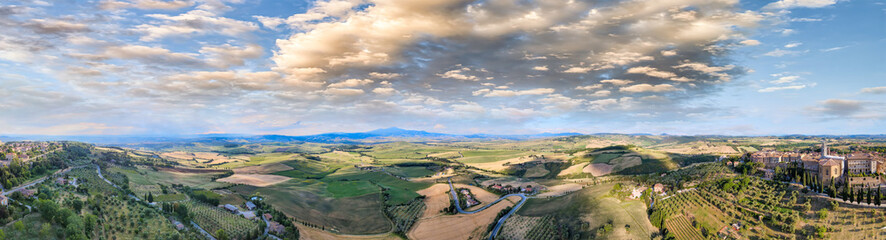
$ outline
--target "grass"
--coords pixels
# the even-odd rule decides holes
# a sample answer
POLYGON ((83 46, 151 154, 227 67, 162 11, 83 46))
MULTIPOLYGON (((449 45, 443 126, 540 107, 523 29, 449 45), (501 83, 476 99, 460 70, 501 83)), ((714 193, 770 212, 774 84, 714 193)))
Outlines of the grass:
POLYGON ((320 179, 325 177, 328 175, 333 173, 345 165, 341 164, 333 164, 324 162, 309 160, 295 160, 282 163, 293 168, 292 170, 282 171, 273 173, 271 174, 294 178, 309 179, 320 179))
POLYGON ((154 196, 154 201, 157 202, 165 202, 180 201, 185 200, 187 199, 186 195, 182 194, 164 194, 160 195, 154 196))
POLYGON ((645 203, 639 200, 621 201, 608 194, 614 183, 609 183, 598 185, 590 186, 577 192, 554 198, 530 198, 516 214, 523 216, 540 217, 554 215, 559 224, 579 232, 582 239, 587 238, 599 227, 611 220, 615 229, 621 234, 626 230, 627 235, 612 235, 607 237, 611 239, 648 239, 653 230, 646 215, 645 203), (631 226, 629 230, 624 227, 626 224, 631 226))
POLYGON ((328 181, 334 181, 343 179, 352 180, 361 180, 371 182, 387 189, 385 192, 389 194, 389 198, 387 200, 387 204, 392 205, 397 205, 404 204, 419 196, 416 191, 429 187, 433 184, 427 183, 413 182, 405 181, 381 172, 369 172, 361 171, 356 169, 350 168, 335 176, 331 176, 323 180, 328 181))
POLYGON ((435 174, 433 171, 429 170, 425 167, 391 167, 385 169, 393 174, 409 178, 416 178, 428 176, 435 174))
MULTIPOLYGON (((130 169, 125 169, 118 167, 111 167, 105 171, 112 172, 123 173, 128 177, 130 185, 133 189, 140 189, 138 185, 143 185, 145 186, 161 184, 165 185, 180 184, 192 187, 211 189, 227 186, 231 184, 212 181, 212 177, 217 175, 220 173, 186 173, 159 171, 155 171, 151 169, 144 168, 130 169)), ((141 192, 136 192, 139 194, 144 194, 141 192)))
POLYGON ((472 150, 470 151, 462 151, 463 156, 465 157, 456 159, 460 162, 467 163, 483 163, 494 162, 517 157, 524 156, 532 154, 544 155, 544 153, 539 153, 523 151, 515 150, 472 150))
POLYGON ((334 198, 342 198, 360 196, 379 192, 379 187, 367 181, 333 181, 328 184, 326 188, 329 193, 331 193, 334 198))
POLYGON ((623 154, 613 153, 606 153, 602 154, 594 155, 592 163, 604 163, 608 164, 611 160, 616 158, 622 155, 623 154))
POLYGON ((429 154, 439 153, 453 151, 457 151, 458 149, 446 147, 432 146, 423 144, 402 142, 397 142, 393 143, 390 143, 374 145, 369 152, 365 152, 368 155, 378 159, 413 159, 424 158, 429 154))
POLYGON ((257 192, 264 196, 266 201, 285 214, 298 220, 325 227, 325 229, 340 233, 351 234, 374 234, 383 233, 391 230, 391 223, 384 215, 383 211, 384 207, 379 194, 366 194, 361 196, 336 198, 322 196, 312 191, 305 191, 309 189, 296 180, 285 183, 262 188, 236 186, 231 189, 238 192, 236 193, 249 195, 253 192, 257 192))

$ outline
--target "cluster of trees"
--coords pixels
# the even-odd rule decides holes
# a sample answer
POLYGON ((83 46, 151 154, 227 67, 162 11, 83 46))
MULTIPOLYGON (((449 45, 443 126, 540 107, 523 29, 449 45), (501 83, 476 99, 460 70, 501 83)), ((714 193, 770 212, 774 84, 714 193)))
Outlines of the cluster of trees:
POLYGON ((161 207, 164 212, 168 213, 177 217, 184 223, 190 222, 191 221, 191 217, 190 216, 189 211, 186 205, 177 203, 162 203, 161 207))
POLYGON ((879 188, 875 189, 859 188, 854 189, 850 186, 848 181, 837 182, 832 180, 829 184, 822 183, 817 176, 810 174, 800 167, 796 166, 792 166, 784 169, 776 168, 775 173, 774 180, 796 182, 805 186, 809 189, 816 192, 824 193, 833 198, 840 198, 845 201, 850 202, 873 204, 880 207, 883 196, 879 188))
POLYGON ((191 198, 214 206, 219 205, 220 201, 221 195, 211 191, 207 190, 193 190, 185 186, 184 192, 191 197, 191 198))
MULTIPOLYGON (((65 229, 64 234, 65 239, 90 239, 98 223, 98 217, 92 214, 83 214, 82 216, 77 212, 70 208, 65 208, 60 206, 52 200, 43 199, 35 201, 35 208, 41 213, 41 217, 48 223, 53 223, 58 224, 65 229)), ((48 231, 44 233, 41 229, 41 235, 50 234, 48 231)), ((43 230, 47 228, 48 225, 44 225, 43 230)))
POLYGON ((285 233, 281 236, 276 236, 289 240, 294 240, 299 239, 300 233, 294 224, 294 221, 283 213, 274 208, 271 204, 265 203, 261 197, 257 195, 252 196, 256 198, 250 198, 251 202, 256 205, 256 213, 261 217, 262 214, 267 213, 273 217, 268 220, 272 221, 277 222, 286 227, 285 228, 285 233))

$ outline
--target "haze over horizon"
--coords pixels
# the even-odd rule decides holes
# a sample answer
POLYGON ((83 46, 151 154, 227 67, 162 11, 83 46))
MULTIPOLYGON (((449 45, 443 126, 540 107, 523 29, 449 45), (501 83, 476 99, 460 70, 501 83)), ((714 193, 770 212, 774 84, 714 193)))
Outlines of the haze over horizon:
POLYGON ((451 134, 523 134, 572 132, 587 133, 638 133, 684 135, 886 134, 886 3, 860 0, 782 0, 778 1, 698 0, 569 1, 459 0, 401 1, 390 0, 270 1, 214 0, 115 0, 64 2, 16 0, 0 3, 0 111, 0 135, 181 135, 215 133, 305 135, 333 132, 362 132, 391 126, 451 134))

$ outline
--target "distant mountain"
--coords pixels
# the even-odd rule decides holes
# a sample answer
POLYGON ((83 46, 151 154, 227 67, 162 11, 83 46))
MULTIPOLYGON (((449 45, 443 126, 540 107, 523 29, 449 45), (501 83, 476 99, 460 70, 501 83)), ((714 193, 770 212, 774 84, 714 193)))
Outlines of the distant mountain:
POLYGON ((175 136, 149 136, 117 135, 99 136, 95 135, 87 136, 52 136, 30 135, 0 136, 0 140, 7 141, 19 141, 23 140, 50 141, 65 140, 80 141, 101 144, 161 143, 186 142, 220 142, 243 141, 268 142, 309 142, 332 143, 353 143, 370 140, 382 141, 387 140, 405 140, 476 139, 525 139, 562 136, 581 135, 580 133, 546 133, 526 135, 502 135, 480 134, 462 135, 438 133, 416 130, 410 130, 394 127, 362 132, 349 133, 338 132, 299 136, 277 135, 216 134, 183 135, 175 136))

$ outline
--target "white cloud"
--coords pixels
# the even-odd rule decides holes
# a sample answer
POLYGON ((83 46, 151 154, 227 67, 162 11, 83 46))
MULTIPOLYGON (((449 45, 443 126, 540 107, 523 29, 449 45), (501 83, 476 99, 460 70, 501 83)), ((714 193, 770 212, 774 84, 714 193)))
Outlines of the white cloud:
POLYGON ((479 79, 478 77, 464 73, 464 71, 471 70, 468 68, 463 68, 461 69, 457 69, 448 71, 442 74, 438 74, 440 77, 460 80, 471 81, 478 81, 479 79))
POLYGON ((536 66, 532 68, 534 69, 532 70, 543 71, 547 71, 549 70, 547 66, 536 66))
POLYGON ((624 92, 636 93, 647 92, 664 92, 675 91, 679 90, 679 89, 669 84, 660 84, 656 85, 646 84, 639 84, 620 88, 619 91, 624 92))
POLYGON ((664 50, 660 52, 662 56, 675 56, 677 55, 677 51, 675 50, 664 50))
POLYGON ((778 0, 780 1, 770 3, 765 6, 764 5, 764 9, 783 9, 803 7, 804 8, 818 8, 830 6, 836 4, 837 0, 778 0))
POLYGON ((347 80, 331 84, 327 87, 332 88, 350 88, 364 86, 368 84, 372 83, 375 81, 368 79, 347 79, 347 80))
POLYGON ((783 76, 776 80, 771 81, 771 83, 776 84, 782 84, 794 82, 800 78, 799 76, 783 76))
POLYGON ((142 24, 135 27, 135 31, 142 33, 141 41, 156 41, 170 36, 179 37, 189 37, 195 35, 203 35, 212 33, 225 35, 233 37, 242 37, 246 34, 258 29, 257 25, 251 22, 242 21, 218 16, 213 12, 202 10, 193 10, 176 16, 161 14, 149 14, 145 16, 161 20, 161 23, 153 24, 142 24))
MULTIPOLYGON (((497 90, 485 91, 479 90, 474 92, 474 95, 479 95, 483 94, 483 96, 488 97, 509 97, 527 95, 540 95, 553 93, 556 90, 552 88, 535 88, 535 89, 515 91, 513 90, 497 90)), ((483 90, 488 90, 487 88, 483 90)))
POLYGON ((137 0, 130 2, 110 0, 99 2, 99 7, 106 10, 114 10, 128 8, 134 8, 148 10, 173 10, 191 6, 195 5, 193 1, 188 1, 174 0, 170 1, 154 0, 137 0))
POLYGON ((629 84, 635 82, 631 80, 615 79, 608 79, 606 80, 602 80, 599 82, 603 83, 607 83, 612 84, 617 86, 621 86, 629 84))
POLYGON ((828 52, 841 50, 848 47, 849 46, 838 46, 840 47, 836 47, 824 49, 820 50, 823 52, 828 52))
POLYGON ((797 47, 803 44, 799 42, 791 42, 793 43, 789 43, 784 46, 786 48, 792 48, 797 47))
POLYGON ((776 49, 774 50, 773 50, 762 55, 765 55, 763 56, 780 57, 790 55, 797 55, 801 53, 803 53, 806 51, 796 51, 790 50, 776 49))
POLYGON ((676 77, 677 75, 673 73, 665 71, 662 71, 652 67, 644 66, 640 66, 642 67, 634 67, 627 70, 627 73, 638 74, 643 74, 654 77, 666 79, 676 77))
POLYGON ((752 39, 749 39, 738 42, 743 45, 750 46, 756 46, 760 44, 760 41, 752 39))
POLYGON ((371 78, 380 79, 393 79, 401 77, 402 75, 398 73, 386 73, 373 72, 369 73, 369 75, 371 78))
POLYGON ((381 95, 387 96, 395 94, 397 91, 393 88, 383 87, 379 87, 381 88, 376 88, 371 91, 376 94, 381 95))
POLYGON ((595 97, 606 97, 610 95, 611 93, 611 91, 607 90, 599 90, 601 91, 597 91, 592 94, 588 95, 590 96, 595 97))
POLYGON ((574 89, 580 90, 589 91, 601 88, 604 86, 601 84, 593 84, 595 85, 578 86, 574 89))
POLYGON ((863 93, 878 94, 886 94, 886 86, 881 86, 883 87, 878 87, 864 88, 860 91, 863 93))
POLYGON ((757 91, 762 93, 765 92, 772 92, 786 90, 796 90, 803 89, 807 87, 807 85, 803 84, 805 85, 797 85, 778 87, 769 87, 757 90, 757 91))
POLYGON ((591 110, 595 110, 600 111, 604 110, 609 106, 618 104, 618 100, 616 99, 611 98, 607 99, 603 99, 591 101, 587 102, 591 110))
POLYGON ((586 73, 592 70, 592 68, 588 67, 572 67, 564 71, 564 73, 586 73))

